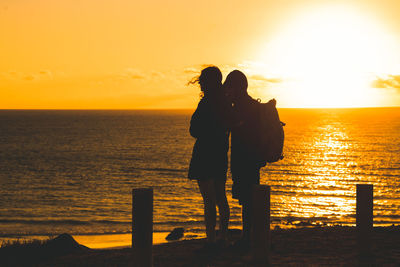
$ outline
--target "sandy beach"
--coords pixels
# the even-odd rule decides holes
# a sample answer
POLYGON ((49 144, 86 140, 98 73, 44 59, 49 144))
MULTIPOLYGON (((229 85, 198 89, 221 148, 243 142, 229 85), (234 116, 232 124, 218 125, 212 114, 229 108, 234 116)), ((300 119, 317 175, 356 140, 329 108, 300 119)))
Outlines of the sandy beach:
MULTIPOLYGON (((277 229, 271 231, 271 265, 276 266, 354 266, 358 264, 358 260, 354 227, 325 227, 290 229, 277 229)), ((92 249, 76 246, 71 243, 63 248, 59 245, 57 250, 48 251, 44 248, 36 249, 35 253, 28 249, 15 251, 5 248, 0 249, 4 266, 26 265, 45 266, 132 266, 133 261, 131 248, 98 249, 92 249)), ((241 252, 229 247, 213 255, 202 254, 197 251, 204 243, 205 239, 193 239, 153 245, 154 266, 254 266, 250 253, 241 252)), ((372 256, 368 261, 374 266, 398 266, 400 262, 400 226, 391 227, 375 227, 373 234, 372 256)), ((231 242, 238 238, 238 233, 233 233, 231 237, 231 242)))
MULTIPOLYGON (((109 234, 107 235, 74 235, 73 237, 78 243, 88 247, 92 249, 105 249, 126 248, 131 246, 132 238, 132 234, 109 234)), ((165 239, 169 232, 153 232, 153 244, 156 245, 168 242, 165 239)))

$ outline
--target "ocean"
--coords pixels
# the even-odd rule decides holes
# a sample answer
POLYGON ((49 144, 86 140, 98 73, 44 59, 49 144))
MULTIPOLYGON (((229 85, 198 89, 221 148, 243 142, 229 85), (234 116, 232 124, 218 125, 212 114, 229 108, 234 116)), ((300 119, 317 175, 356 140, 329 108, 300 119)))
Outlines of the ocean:
MULTIPOLYGON (((0 238, 39 236, 50 236, 65 232, 75 235, 125 234, 131 232, 132 188, 154 187, 154 232, 169 232, 175 227, 184 227, 187 233, 200 233, 204 231, 202 201, 196 182, 187 180, 187 171, 194 141, 188 132, 191 110, 158 111, 127 111, 0 110, 0 238)), ((355 192, 357 183, 370 183, 374 185, 374 225, 385 225, 400 224, 400 108, 367 108, 363 109, 279 109, 281 119, 285 124, 284 160, 266 166, 261 172, 261 183, 271 185, 271 212, 272 226, 281 228, 304 226, 355 225, 355 192)), ((230 228, 240 228, 241 210, 237 202, 231 198, 231 178, 229 173, 227 184, 227 192, 231 210, 230 228)))

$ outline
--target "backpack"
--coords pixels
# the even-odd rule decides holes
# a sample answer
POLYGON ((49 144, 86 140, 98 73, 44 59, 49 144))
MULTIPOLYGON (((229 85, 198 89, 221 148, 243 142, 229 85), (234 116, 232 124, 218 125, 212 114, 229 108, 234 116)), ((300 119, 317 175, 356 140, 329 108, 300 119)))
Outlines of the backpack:
POLYGON ((258 99, 259 125, 259 134, 257 150, 259 155, 262 162, 265 162, 264 167, 267 161, 269 163, 276 162, 283 159, 284 132, 283 127, 286 123, 281 122, 279 118, 278 112, 276 108, 276 101, 277 100, 273 99, 266 103, 262 103, 258 99))

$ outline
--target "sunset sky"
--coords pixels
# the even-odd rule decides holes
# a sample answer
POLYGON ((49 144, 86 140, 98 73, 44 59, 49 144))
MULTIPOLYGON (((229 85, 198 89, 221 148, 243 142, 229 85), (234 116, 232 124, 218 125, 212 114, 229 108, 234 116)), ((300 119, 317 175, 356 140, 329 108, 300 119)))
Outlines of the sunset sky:
POLYGON ((380 0, 313 1, 305 0, 216 1, 160 0, 135 1, 129 0, 0 0, 0 109, 104 109, 195 108, 199 98, 199 88, 186 83, 201 70, 202 66, 212 64, 220 67, 225 77, 231 70, 240 69, 249 77, 249 94, 264 101, 275 97, 279 107, 343 107, 400 106, 400 2, 380 0))

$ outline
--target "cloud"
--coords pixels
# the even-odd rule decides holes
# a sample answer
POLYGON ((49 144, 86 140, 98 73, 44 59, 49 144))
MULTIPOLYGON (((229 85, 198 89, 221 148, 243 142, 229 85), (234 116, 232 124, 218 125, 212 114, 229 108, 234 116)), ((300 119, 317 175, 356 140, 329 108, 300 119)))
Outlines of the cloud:
POLYGON ((53 75, 52 71, 48 70, 43 70, 31 72, 21 72, 13 70, 10 71, 1 73, 0 74, 4 79, 6 79, 12 81, 43 81, 53 79, 53 75))
POLYGON ((127 68, 123 74, 122 75, 129 78, 134 79, 145 79, 145 75, 142 73, 144 72, 142 72, 137 69, 131 68, 127 68))
POLYGON ((383 78, 381 77, 377 77, 372 83, 372 87, 376 88, 387 89, 395 89, 400 90, 400 75, 387 75, 387 76, 383 78))
POLYGON ((190 76, 194 78, 195 77, 199 76, 202 70, 206 68, 212 66, 214 66, 218 67, 223 73, 223 68, 220 68, 222 67, 211 64, 199 64, 183 69, 183 74, 187 75, 185 76, 190 76))
POLYGON ((36 76, 32 75, 33 74, 29 74, 22 77, 22 79, 26 81, 30 81, 35 80, 36 76))
POLYGON ((117 73, 113 73, 109 74, 109 78, 113 80, 120 80, 120 81, 124 80, 129 81, 129 80, 144 81, 148 82, 151 81, 155 81, 162 80, 166 78, 167 74, 166 72, 156 71, 147 71, 136 68, 127 68, 117 73))
POLYGON ((205 68, 214 66, 219 68, 223 74, 227 75, 227 74, 236 69, 238 69, 238 67, 237 65, 219 64, 221 65, 215 64, 197 64, 183 69, 183 73, 193 75, 199 75, 201 71, 205 68))
POLYGON ((193 67, 188 67, 190 68, 185 68, 183 71, 184 73, 189 74, 195 75, 199 73, 201 69, 199 66, 199 68, 193 67))
POLYGON ((158 71, 152 71, 151 73, 151 77, 157 79, 164 79, 166 77, 165 73, 158 71))
POLYGON ((135 79, 142 79, 146 78, 142 75, 138 74, 134 74, 130 75, 130 78, 135 79))
POLYGON ((38 72, 40 73, 38 74, 43 75, 47 75, 51 76, 52 75, 51 71, 47 70, 42 70, 38 72))
POLYGON ((39 74, 40 78, 46 78, 53 79, 53 73, 49 70, 43 70, 39 71, 39 74))
POLYGON ((283 82, 283 80, 279 78, 269 78, 265 77, 262 75, 252 75, 248 78, 250 79, 263 82, 272 83, 279 83, 283 82))

